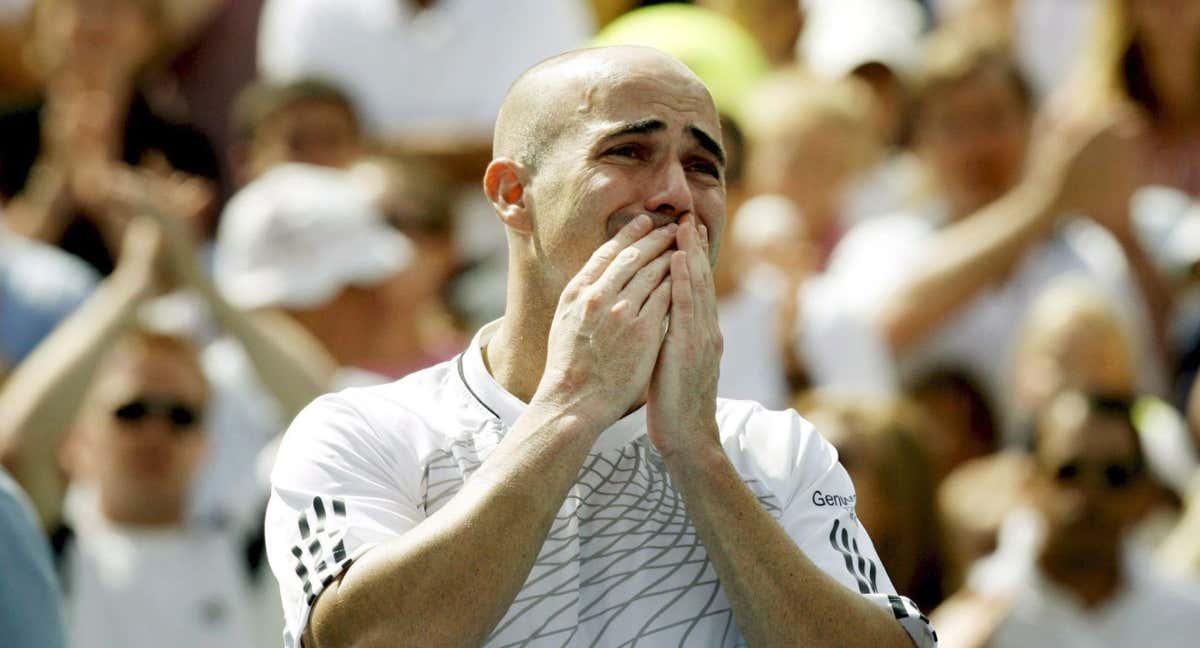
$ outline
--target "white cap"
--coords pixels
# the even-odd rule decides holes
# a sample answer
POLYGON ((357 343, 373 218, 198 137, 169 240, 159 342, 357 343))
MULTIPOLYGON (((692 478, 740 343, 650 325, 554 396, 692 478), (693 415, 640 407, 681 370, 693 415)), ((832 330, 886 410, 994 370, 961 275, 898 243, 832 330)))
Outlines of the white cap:
POLYGON ((242 308, 279 307, 303 308, 321 305, 350 285, 368 286, 377 284, 407 268, 414 254, 408 238, 386 224, 382 213, 371 203, 369 190, 344 171, 308 165, 288 164, 271 170, 240 191, 228 204, 222 216, 215 252, 214 271, 217 286, 230 302, 242 308))
POLYGON ((840 79, 864 64, 876 62, 886 66, 903 79, 911 77, 918 62, 924 18, 921 8, 912 0, 821 0, 809 2, 809 8, 799 46, 801 58, 807 67, 817 76, 828 79, 840 79))

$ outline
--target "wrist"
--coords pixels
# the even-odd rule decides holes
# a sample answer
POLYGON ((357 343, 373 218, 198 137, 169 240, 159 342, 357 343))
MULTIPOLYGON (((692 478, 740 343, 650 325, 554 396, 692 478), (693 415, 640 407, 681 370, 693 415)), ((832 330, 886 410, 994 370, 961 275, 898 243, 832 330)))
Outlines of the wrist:
POLYGON ((557 416, 567 417, 572 424, 588 429, 595 429, 598 433, 615 423, 624 410, 614 413, 611 403, 603 395, 599 395, 588 389, 588 383, 572 381, 569 377, 557 375, 548 369, 530 401, 530 407, 557 416))
POLYGON ((528 417, 544 425, 552 426, 568 435, 588 437, 593 441, 612 423, 606 423, 593 413, 578 404, 564 403, 553 399, 535 395, 522 415, 522 419, 528 417))
POLYGON ((699 423, 681 421, 671 424, 671 428, 664 430, 653 419, 650 423, 650 431, 656 440, 656 445, 665 462, 680 460, 690 465, 711 461, 715 457, 724 457, 725 453, 720 441, 720 434, 715 419, 699 423), (663 443, 664 439, 671 439, 671 443, 663 443))
POLYGON ((711 475, 729 460, 720 442, 716 432, 706 433, 689 440, 689 442, 660 453, 669 472, 681 479, 702 475, 711 475))

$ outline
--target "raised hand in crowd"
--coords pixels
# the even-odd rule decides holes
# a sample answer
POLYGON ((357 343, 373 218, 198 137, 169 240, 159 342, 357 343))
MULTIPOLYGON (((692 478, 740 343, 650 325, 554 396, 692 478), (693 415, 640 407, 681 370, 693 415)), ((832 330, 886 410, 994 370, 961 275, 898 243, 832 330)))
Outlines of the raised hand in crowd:
POLYGON ((201 215, 211 207, 213 197, 211 184, 205 180, 170 170, 163 161, 158 165, 160 170, 124 168, 113 173, 113 203, 120 206, 117 218, 150 217, 160 229, 164 242, 162 277, 172 288, 191 291, 202 300, 219 325, 241 343, 260 377, 287 416, 292 416, 318 395, 324 392, 337 365, 311 336, 287 317, 268 311, 249 313, 234 307, 220 294, 200 264, 195 242, 201 215))
POLYGON ((1166 354, 1166 328, 1173 301, 1171 291, 1165 279, 1157 269, 1135 231, 1130 202, 1139 184, 1139 144, 1148 128, 1143 117, 1132 107, 1118 105, 1106 114, 1093 118, 1065 122, 1059 128, 1059 134, 1048 136, 1049 146, 1055 146, 1055 139, 1065 144, 1070 153, 1062 167, 1061 183, 1058 187, 1057 202, 1066 214, 1082 214, 1107 230, 1120 246, 1146 302, 1153 320, 1160 353, 1166 354))
POLYGON ((163 236, 156 224, 144 217, 132 222, 126 230, 116 270, 93 293, 81 307, 35 349, 29 357, 16 368, 0 392, 0 461, 27 492, 45 528, 52 530, 59 520, 68 478, 58 466, 58 449, 74 423, 103 356, 135 324, 138 306, 158 292, 160 262, 163 250, 163 236))

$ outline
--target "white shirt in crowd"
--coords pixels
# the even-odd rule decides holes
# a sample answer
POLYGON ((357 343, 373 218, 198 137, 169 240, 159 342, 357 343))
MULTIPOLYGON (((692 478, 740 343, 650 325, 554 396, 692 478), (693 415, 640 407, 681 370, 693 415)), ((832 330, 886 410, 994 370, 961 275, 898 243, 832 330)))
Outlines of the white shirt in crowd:
POLYGON ((974 567, 968 577, 971 590, 983 595, 1010 602, 1011 607, 988 643, 989 648, 1124 648, 1130 646, 1152 646, 1156 648, 1182 648, 1194 646, 1200 633, 1200 592, 1183 582, 1173 581, 1159 571, 1146 548, 1133 538, 1126 543, 1123 562, 1123 583, 1110 600, 1089 610, 1077 596, 1049 580, 1036 565, 1036 553, 1042 531, 1040 519, 1030 510, 1017 510, 1004 523, 997 551, 974 567))
POLYGON ((337 82, 354 98, 367 121, 381 136, 394 137, 440 131, 488 137, 509 84, 523 71, 542 59, 583 46, 595 29, 589 3, 578 0, 439 0, 423 11, 407 0, 267 0, 261 15, 258 47, 260 73, 273 82, 315 77, 337 82))
POLYGON ((724 344, 719 373, 718 394, 721 398, 754 400, 771 409, 786 409, 789 403, 789 387, 787 381, 784 353, 780 343, 777 328, 784 291, 783 280, 768 270, 756 271, 745 276, 735 292, 720 299, 718 303, 719 322, 724 344))
MULTIPOLYGON (((314 601, 347 564, 379 544, 411 530, 450 501, 524 411, 525 405, 491 378, 480 352, 496 329, 495 323, 484 328, 460 357, 387 385, 346 391, 317 400, 298 417, 284 438, 272 476, 272 494, 267 515, 267 542, 270 564, 280 583, 286 618, 285 647, 296 648, 314 601)), ((710 646, 745 645, 714 569, 657 452, 647 438, 643 407, 603 431, 563 504, 526 583, 485 645, 542 647, 583 645, 710 646)), ((911 601, 896 595, 869 539, 853 514, 854 488, 831 446, 793 411, 770 411, 753 402, 718 400, 717 417, 724 449, 749 488, 806 555, 831 577, 896 616, 920 647, 936 644, 932 629, 911 601)))
POLYGON ((1087 220, 1077 219, 1060 226, 1052 236, 1031 248, 1003 284, 983 289, 900 361, 894 357, 879 326, 881 310, 887 300, 916 269, 947 217, 944 209, 936 208, 876 218, 853 228, 836 248, 827 273, 807 282, 801 290, 798 320, 801 347, 816 384, 888 393, 898 387, 904 376, 947 366, 970 371, 999 407, 1011 433, 1014 415, 1008 400, 1012 356, 1025 314, 1043 290, 1060 277, 1075 275, 1094 283, 1110 297, 1132 334, 1139 356, 1139 387, 1150 392, 1162 389, 1162 370, 1157 358, 1149 313, 1118 245, 1106 231, 1087 220))
POLYGON ((275 596, 278 589, 267 571, 251 574, 244 553, 246 539, 240 529, 221 530, 192 526, 162 529, 133 528, 112 524, 100 514, 94 495, 76 489, 67 500, 68 519, 73 535, 63 551, 60 568, 63 573, 69 643, 73 648, 160 648, 166 644, 175 648, 245 648, 268 645, 261 642, 268 636, 276 637, 283 617, 275 596))

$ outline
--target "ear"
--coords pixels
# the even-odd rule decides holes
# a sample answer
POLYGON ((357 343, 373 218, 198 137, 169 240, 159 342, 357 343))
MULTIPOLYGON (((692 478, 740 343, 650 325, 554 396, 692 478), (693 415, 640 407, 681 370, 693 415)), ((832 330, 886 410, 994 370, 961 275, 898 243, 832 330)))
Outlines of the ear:
POLYGON ((515 161, 505 158, 500 158, 492 161, 485 172, 483 184, 485 194, 507 228, 519 234, 527 236, 532 234, 533 220, 526 203, 525 187, 521 178, 524 168, 515 161))

